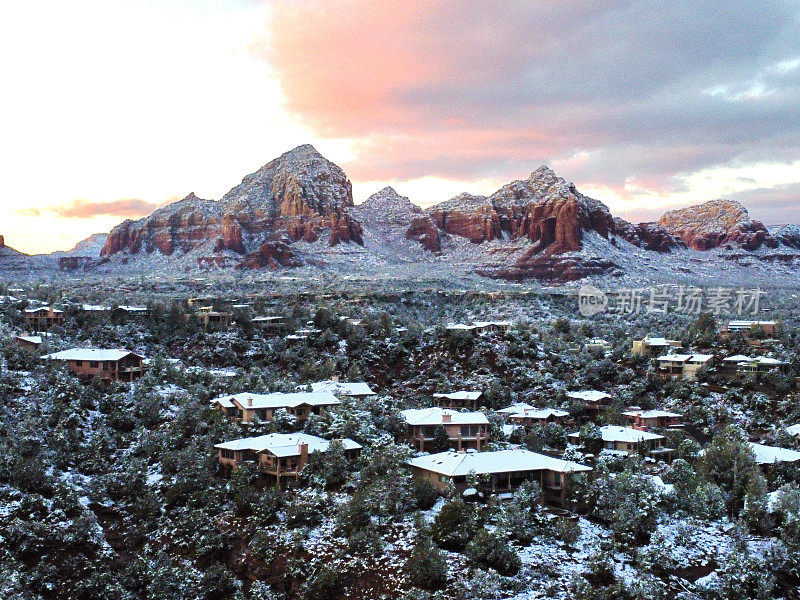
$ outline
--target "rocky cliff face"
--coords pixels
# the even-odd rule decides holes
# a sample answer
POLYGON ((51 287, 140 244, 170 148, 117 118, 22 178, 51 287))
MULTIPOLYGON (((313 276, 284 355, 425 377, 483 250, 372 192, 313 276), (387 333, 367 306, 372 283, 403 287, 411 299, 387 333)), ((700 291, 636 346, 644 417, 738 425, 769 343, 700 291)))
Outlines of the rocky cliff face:
POLYGON ((330 245, 352 242, 363 244, 361 225, 347 214, 347 209, 353 206, 351 185, 340 168, 324 158, 309 144, 286 153, 247 176, 218 202, 201 199, 193 194, 138 221, 126 221, 112 230, 101 252, 102 257, 125 251, 132 254, 157 251, 169 256, 176 252, 186 253, 200 248, 217 253, 228 251, 245 256, 244 264, 281 264, 296 261, 293 250, 283 245, 299 241, 315 242, 326 234, 330 245))
POLYGON ((1 248, 5 247, 4 238, 4 236, 0 235, 0 248, 1 248))
POLYGON ((667 252, 680 244, 668 233, 654 224, 643 224, 635 226, 620 219, 614 219, 605 204, 582 195, 574 185, 557 176, 552 170, 543 166, 534 171, 528 179, 509 183, 488 197, 463 194, 429 209, 428 213, 438 227, 449 234, 461 236, 477 243, 499 239, 526 239, 534 244, 523 259, 527 261, 540 254, 551 256, 581 250, 583 232, 594 231, 607 240, 611 235, 617 235, 641 247, 667 252))
POLYGON ((796 225, 779 225, 781 226, 770 227, 769 231, 770 235, 774 238, 781 244, 793 249, 800 249, 800 228, 796 225))
POLYGON ((659 220, 658 224, 675 236, 680 238, 691 248, 697 250, 707 250, 722 246, 734 246, 753 251, 763 245, 773 248, 777 246, 777 240, 773 238, 761 222, 751 219, 745 207, 735 201, 720 199, 711 201, 698 205, 665 213, 659 220))

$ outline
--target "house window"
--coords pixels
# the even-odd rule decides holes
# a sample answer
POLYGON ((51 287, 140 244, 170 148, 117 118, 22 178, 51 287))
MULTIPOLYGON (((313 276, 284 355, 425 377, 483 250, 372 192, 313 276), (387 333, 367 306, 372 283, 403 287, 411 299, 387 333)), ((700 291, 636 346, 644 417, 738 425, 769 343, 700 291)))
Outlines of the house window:
POLYGON ((79 367, 83 365, 83 361, 81 360, 76 360, 75 362, 75 366, 79 367))
POLYGON ((90 368, 96 368, 99 366, 99 362, 97 361, 90 361, 90 368))
POLYGON ((476 425, 471 426, 461 426, 461 435, 464 437, 473 437, 477 436, 479 431, 480 427, 476 425))
POLYGON ((225 449, 221 449, 221 457, 227 459, 234 460, 235 458, 235 453, 233 450, 225 449))

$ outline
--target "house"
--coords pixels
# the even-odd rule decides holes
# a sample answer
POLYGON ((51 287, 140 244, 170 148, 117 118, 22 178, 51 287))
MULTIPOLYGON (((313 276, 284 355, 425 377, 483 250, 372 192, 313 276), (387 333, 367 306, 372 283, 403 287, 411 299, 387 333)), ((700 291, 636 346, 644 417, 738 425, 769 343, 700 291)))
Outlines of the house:
POLYGON ((149 314, 149 309, 145 306, 120 305, 113 310, 115 318, 125 318, 144 317, 149 314))
POLYGON ((285 321, 283 317, 279 316, 258 316, 251 319, 251 323, 262 331, 266 336, 271 337, 277 336, 285 325, 285 321))
POLYGON ((682 343, 677 340, 671 340, 661 337, 654 337, 646 336, 641 340, 634 340, 632 346, 632 354, 647 357, 651 356, 655 354, 659 355, 667 353, 671 348, 676 349, 682 348, 682 343))
POLYGON ((256 419, 263 422, 272 421, 277 410, 284 410, 298 419, 303 420, 313 413, 317 414, 342 403, 332 393, 325 391, 320 392, 304 392, 260 394, 245 392, 220 397, 211 401, 211 407, 220 410, 228 417, 246 422, 251 422, 256 419))
MULTIPOLYGON (((664 436, 627 427, 607 425, 599 428, 603 449, 621 451, 630 454, 644 453, 654 458, 667 459, 674 450, 663 446, 664 436)), ((578 444, 581 440, 579 433, 572 433, 567 436, 570 442, 578 444)))
POLYGON ((595 390, 585 390, 583 391, 570 391, 566 392, 566 396, 570 399, 579 402, 585 409, 592 410, 601 410, 606 408, 610 405, 608 401, 612 398, 610 394, 595 390))
MULTIPOLYGON (((232 470, 244 463, 253 463, 266 479, 276 485, 284 485, 288 482, 297 482, 300 473, 307 463, 310 455, 316 453, 326 453, 329 449, 331 442, 319 437, 303 433, 284 434, 274 433, 261 436, 239 439, 215 445, 220 465, 226 470, 232 470)), ((344 454, 349 459, 355 459, 363 446, 352 440, 343 438, 344 454)))
POLYGON ((409 409, 401 411, 401 415, 407 424, 407 435, 409 443, 420 451, 425 451, 425 444, 433 441, 438 427, 443 427, 447 434, 448 438, 455 446, 457 450, 470 449, 480 451, 489 439, 489 422, 486 416, 480 412, 457 412, 452 410, 433 407, 422 409, 409 409))
POLYGON ((335 380, 327 380, 325 381, 315 382, 310 384, 312 392, 329 392, 337 396, 344 396, 356 398, 363 398, 378 395, 364 382, 342 382, 335 380))
POLYGON ((42 344, 45 339, 52 335, 46 332, 42 332, 38 335, 18 335, 13 338, 16 345, 23 348, 36 349, 42 344))
POLYGON ((470 391, 462 390, 457 392, 447 393, 434 393, 432 397, 436 399, 436 404, 443 408, 461 409, 464 408, 474 410, 477 406, 477 401, 482 395, 482 391, 470 391))
POLYGON ((496 411, 503 416, 510 422, 514 424, 526 426, 537 425, 545 425, 550 423, 565 424, 572 421, 569 412, 557 409, 547 408, 535 408, 525 403, 517 403, 506 408, 496 411))
POLYGON ((571 461, 566 461, 523 449, 519 448, 479 453, 450 451, 412 458, 407 463, 411 468, 413 478, 427 480, 441 491, 452 486, 461 494, 469 487, 468 477, 472 472, 480 478, 487 478, 488 482, 481 491, 491 493, 510 493, 517 489, 522 483, 529 480, 536 481, 543 488, 542 503, 553 504, 563 507, 565 504, 572 474, 591 471, 591 468, 571 461))
POLYGON ((759 337, 770 338, 774 337, 777 325, 777 321, 762 321, 736 320, 728 323, 721 329, 719 334, 722 339, 728 339, 731 335, 738 334, 748 339, 752 336, 759 337))
POLYGON ((24 321, 29 330, 34 331, 47 331, 53 326, 63 326, 64 320, 64 312, 51 306, 45 306, 41 307, 24 309, 24 321))
POLYGON ((591 338, 584 343, 583 350, 592 353, 600 353, 604 354, 612 351, 613 347, 612 342, 599 338, 591 338))
POLYGON ((202 307, 194 313, 200 324, 205 328, 228 329, 232 321, 232 314, 228 312, 215 311, 210 307, 202 307))
POLYGON ((699 370, 712 364, 713 360, 713 355, 705 354, 667 354, 657 358, 658 370, 662 375, 672 377, 683 377, 689 380, 697 380, 699 370))
POLYGON ((785 428, 787 432, 791 435, 796 436, 800 435, 800 424, 796 424, 794 425, 788 426, 785 428))
POLYGON ((748 443, 755 456, 756 462, 762 466, 767 466, 779 463, 800 461, 800 452, 793 450, 750 442, 748 443))
POLYGON ((512 325, 511 321, 501 320, 503 321, 474 321, 472 325, 474 326, 477 333, 481 334, 490 333, 502 333, 508 331, 512 325))
POLYGON ((675 428, 682 427, 682 414, 661 410, 631 410, 621 413, 631 421, 631 428, 642 431, 648 431, 653 428, 675 428))
POLYGON ((750 357, 742 355, 733 355, 722 360, 723 365, 722 372, 727 375, 734 376, 742 376, 750 374, 761 374, 776 371, 782 373, 786 373, 789 366, 788 362, 764 356, 750 357))
POLYGON ((42 356, 41 360, 53 360, 66 362, 70 371, 84 379, 98 378, 109 381, 133 381, 143 375, 146 369, 144 362, 145 357, 125 349, 108 349, 75 348, 42 356))

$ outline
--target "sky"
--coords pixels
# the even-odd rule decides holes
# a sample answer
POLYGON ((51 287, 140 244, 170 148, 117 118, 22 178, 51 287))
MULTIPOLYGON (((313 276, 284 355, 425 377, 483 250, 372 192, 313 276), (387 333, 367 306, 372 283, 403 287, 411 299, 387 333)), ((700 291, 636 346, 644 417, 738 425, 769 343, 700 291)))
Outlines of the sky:
POLYGON ((41 0, 0 4, 0 232, 8 245, 29 253, 68 249, 92 233, 107 231, 126 218, 138 218, 191 192, 215 200, 261 165, 295 146, 310 143, 349 174, 357 203, 387 184, 424 207, 465 191, 487 194, 545 163, 586 194, 607 203, 613 213, 633 221, 656 220, 664 211, 724 196, 741 202, 764 223, 800 223, 800 0, 723 1, 523 0, 223 0, 41 0))

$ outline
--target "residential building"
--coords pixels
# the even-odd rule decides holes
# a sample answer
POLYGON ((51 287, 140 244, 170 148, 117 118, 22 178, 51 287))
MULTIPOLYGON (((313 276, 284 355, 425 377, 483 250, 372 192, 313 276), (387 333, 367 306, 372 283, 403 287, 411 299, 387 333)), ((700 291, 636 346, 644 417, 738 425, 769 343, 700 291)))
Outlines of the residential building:
POLYGON ((228 329, 232 321, 232 314, 228 312, 215 311, 210 307, 202 307, 194 313, 200 324, 205 328, 228 329))
POLYGON ((18 335, 13 338, 16 345, 24 348, 33 349, 39 348, 46 338, 50 337, 52 335, 47 332, 42 332, 37 335, 18 335))
POLYGON ((774 464, 788 462, 795 462, 800 461, 800 452, 793 450, 750 442, 749 445, 755 456, 756 462, 763 467, 767 467, 774 464))
POLYGON ((219 397, 211 401, 211 406, 220 410, 228 417, 246 422, 251 422, 257 419, 262 422, 267 422, 272 420, 278 410, 284 410, 298 419, 303 420, 313 413, 319 414, 331 407, 342 403, 332 393, 325 391, 319 392, 305 392, 260 394, 247 392, 219 397))
POLYGON ((401 415, 407 424, 407 435, 409 443, 420 451, 425 451, 425 445, 433 441, 438 427, 443 427, 447 434, 448 438, 457 450, 470 449, 480 451, 489 439, 489 422, 486 416, 481 412, 458 412, 453 410, 434 407, 422 409, 409 409, 401 411, 401 415))
POLYGON ((630 410, 623 412, 623 415, 631 421, 631 427, 636 430, 645 431, 655 428, 677 428, 682 427, 682 414, 661 410, 630 410))
POLYGON ((772 320, 766 321, 736 320, 728 323, 721 329, 719 334, 721 338, 726 339, 735 334, 739 334, 746 338, 753 336, 768 338, 774 337, 776 329, 777 322, 772 320))
POLYGON ((454 323, 448 323, 445 327, 446 332, 453 332, 462 331, 469 332, 481 335, 492 332, 506 332, 512 325, 512 321, 474 321, 470 324, 454 323))
POLYGON ((566 392, 566 396, 570 399, 579 402, 585 409, 592 410, 602 410, 608 407, 612 397, 608 393, 596 390, 584 390, 582 391, 570 391, 566 392))
POLYGON ((497 411, 497 412, 506 418, 510 423, 524 426, 541 425, 553 423, 562 425, 573 422, 569 412, 563 410, 548 408, 536 408, 524 403, 518 403, 497 411))
POLYGON ((64 322, 64 312, 51 306, 44 306, 42 307, 25 309, 23 316, 27 328, 31 331, 47 331, 53 326, 63 326, 64 322))
POLYGON ((682 343, 677 340, 671 340, 661 337, 650 337, 649 335, 641 340, 634 340, 632 346, 632 354, 648 357, 655 355, 661 355, 666 353, 671 349, 678 349, 682 348, 682 343))
POLYGON ((75 348, 42 356, 42 360, 53 360, 66 362, 70 371, 84 379, 98 378, 109 381, 134 381, 143 375, 146 369, 144 362, 145 357, 125 349, 110 349, 75 348))
POLYGON ((595 353, 600 353, 605 354, 612 351, 613 346, 611 342, 600 338, 591 338, 585 342, 583 349, 588 352, 595 353))
MULTIPOLYGON (((630 454, 642 453, 655 458, 666 460, 674 449, 663 446, 664 436, 627 427, 607 425, 599 428, 603 449, 624 452, 630 454)), ((581 443, 580 433, 572 433, 567 436, 572 443, 581 443)))
POLYGON ((285 325, 285 321, 284 317, 278 316, 258 316, 251 319, 251 323, 258 328, 268 337, 273 337, 278 335, 282 330, 285 325))
MULTIPOLYGON (((275 433, 261 436, 239 439, 215 445, 220 465, 226 470, 232 470, 245 463, 253 463, 260 473, 271 483, 282 486, 290 482, 296 483, 300 473, 307 463, 311 454, 328 452, 331 444, 329 440, 303 433, 284 434, 275 433)), ((341 439, 345 455, 349 459, 354 459, 363 447, 351 439, 341 439)))
POLYGON ((327 380, 325 381, 315 382, 310 384, 312 392, 329 392, 339 397, 344 396, 356 398, 363 398, 377 395, 366 382, 341 382, 337 380, 327 380))
POLYGON ((469 487, 468 477, 472 472, 480 478, 488 478, 488 482, 481 491, 489 493, 508 494, 517 489, 523 482, 531 480, 538 483, 543 491, 542 503, 564 507, 570 485, 570 475, 577 473, 591 471, 590 467, 518 448, 512 449, 478 453, 449 451, 410 459, 407 464, 411 467, 413 478, 427 480, 441 491, 451 486, 461 494, 469 487))
POLYGON ((472 410, 477 409, 477 401, 482 395, 482 391, 470 391, 462 390, 457 392, 445 393, 434 393, 433 396, 436 402, 437 406, 444 408, 459 409, 465 408, 472 410))
POLYGON ((788 362, 768 357, 761 356, 751 357, 740 355, 733 355, 722 360, 722 369, 723 373, 731 376, 743 376, 753 374, 761 374, 776 371, 782 373, 786 373, 789 366, 788 362))
POLYGON ((707 354, 667 354, 657 358, 658 370, 660 374, 670 377, 683 377, 692 381, 697 380, 700 369, 709 366, 713 363, 713 355, 707 354))

